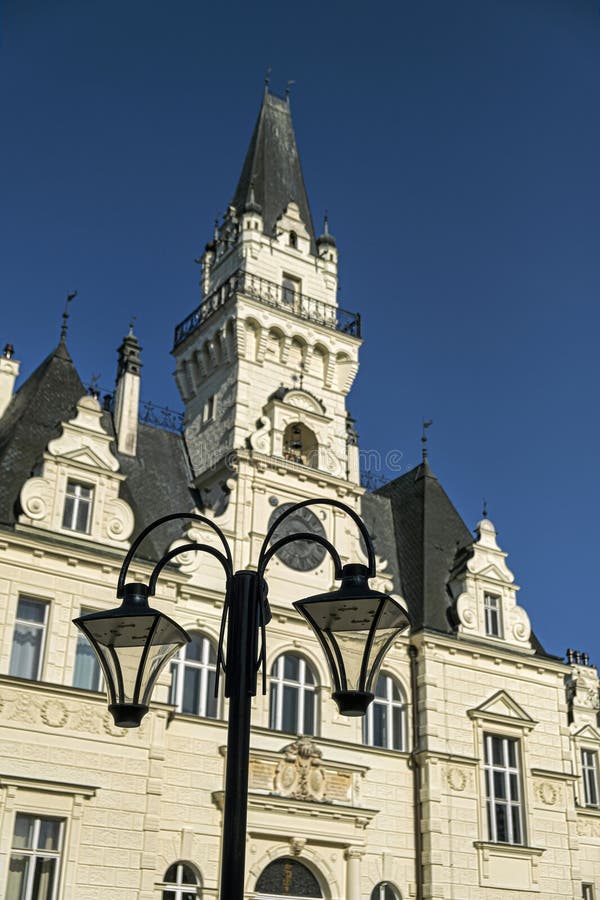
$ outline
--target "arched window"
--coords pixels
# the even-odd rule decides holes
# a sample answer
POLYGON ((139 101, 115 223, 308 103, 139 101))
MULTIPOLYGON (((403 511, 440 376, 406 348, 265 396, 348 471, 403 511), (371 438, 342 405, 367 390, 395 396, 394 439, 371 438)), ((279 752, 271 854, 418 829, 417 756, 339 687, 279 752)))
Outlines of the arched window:
POLYGON ((291 857, 283 857, 270 863, 263 871, 257 881, 255 891, 257 897, 273 898, 323 898, 323 894, 317 879, 307 866, 298 860, 291 857))
POLYGON ((284 431, 283 440, 283 455, 285 459, 304 465, 310 466, 314 468, 318 468, 318 444, 314 433, 302 423, 295 422, 288 425, 284 431))
POLYGON ((212 640, 197 632, 191 634, 192 640, 181 649, 171 664, 172 679, 170 697, 170 702, 175 705, 179 712, 213 718, 218 718, 218 701, 215 695, 216 661, 216 650, 212 640))
POLYGON ((315 678, 310 666, 303 658, 292 654, 283 654, 276 659, 271 670, 270 695, 270 728, 294 734, 315 735, 316 726, 315 678))
POLYGON ((197 900, 202 897, 200 881, 192 867, 185 863, 177 862, 169 867, 166 872, 164 878, 164 888, 162 894, 162 900, 197 900))
POLYGON ((387 882, 381 882, 375 886, 370 896, 370 900, 400 900, 400 896, 394 887, 387 882))
POLYGON ((289 236, 289 246, 294 249, 297 249, 298 245, 298 240, 297 235, 295 231, 290 231, 289 236))
POLYGON ((375 690, 375 699, 370 705, 363 721, 363 740, 367 745, 394 750, 404 750, 406 742, 406 726, 405 722, 406 714, 406 706, 401 689, 395 679, 388 675, 380 674, 378 678, 375 690))

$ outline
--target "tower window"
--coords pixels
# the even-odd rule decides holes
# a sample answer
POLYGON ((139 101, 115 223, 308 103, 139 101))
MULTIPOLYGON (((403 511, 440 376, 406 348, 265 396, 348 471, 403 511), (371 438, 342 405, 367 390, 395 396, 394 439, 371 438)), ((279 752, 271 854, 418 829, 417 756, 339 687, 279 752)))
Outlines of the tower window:
POLYGON ((69 480, 67 486, 62 524, 63 528, 82 533, 89 534, 93 499, 93 487, 69 480))
POLYGON ((290 231, 289 238, 289 246, 294 249, 298 249, 298 238, 296 232, 292 231, 290 231))
POLYGON ((502 637, 501 620, 500 596, 486 593, 484 597, 485 632, 487 636, 502 637))
POLYGON ((318 446, 316 438, 312 431, 303 424, 296 422, 287 426, 284 432, 283 439, 283 456, 286 460, 303 465, 317 468, 319 459, 318 446))
POLYGON ((208 422, 213 420, 215 416, 216 400, 215 395, 210 395, 207 399, 204 406, 203 415, 203 421, 208 422))
POLYGON ((299 280, 291 276, 284 275, 282 279, 282 284, 281 295, 283 303, 293 307, 300 297, 301 290, 301 284, 299 280))

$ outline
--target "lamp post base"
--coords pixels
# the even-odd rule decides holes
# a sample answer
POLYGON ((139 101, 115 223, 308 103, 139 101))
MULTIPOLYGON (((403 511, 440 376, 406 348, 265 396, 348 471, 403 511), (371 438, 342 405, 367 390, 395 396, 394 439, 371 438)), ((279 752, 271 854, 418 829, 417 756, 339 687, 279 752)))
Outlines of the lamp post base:
POLYGON ((117 704, 108 706, 109 710, 113 717, 115 726, 121 728, 132 728, 139 727, 142 720, 149 710, 148 706, 137 704, 117 704))

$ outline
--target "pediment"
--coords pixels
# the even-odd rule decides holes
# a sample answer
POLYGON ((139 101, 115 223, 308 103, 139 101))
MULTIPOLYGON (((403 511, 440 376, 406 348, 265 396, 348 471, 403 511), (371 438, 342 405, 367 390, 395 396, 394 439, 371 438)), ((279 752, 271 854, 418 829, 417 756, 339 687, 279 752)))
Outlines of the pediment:
MULTIPOLYGON (((475 570, 474 574, 484 578, 502 583, 513 583, 514 577, 506 567, 502 569, 494 564, 490 564, 482 568, 475 570)), ((470 561, 472 562, 470 567, 473 571, 474 569, 473 563, 476 562, 476 557, 470 561)))
POLYGON ((477 707, 468 711, 468 715, 472 718, 479 718, 508 724, 512 724, 527 728, 529 730, 537 724, 521 706, 505 691, 501 690, 477 707))
POLYGON ((112 459, 109 461, 105 458, 103 458, 86 445, 62 454, 62 459, 70 461, 87 467, 113 470, 112 459))
POLYGON ((600 744, 600 731, 596 728, 589 724, 586 724, 572 735, 582 741, 591 741, 600 744))

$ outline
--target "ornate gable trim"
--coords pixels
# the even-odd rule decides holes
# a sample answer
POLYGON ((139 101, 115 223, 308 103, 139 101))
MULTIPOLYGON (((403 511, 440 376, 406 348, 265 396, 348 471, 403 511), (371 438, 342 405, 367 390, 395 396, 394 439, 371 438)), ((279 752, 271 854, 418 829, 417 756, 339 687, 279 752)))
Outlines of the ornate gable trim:
POLYGON ((505 690, 500 690, 478 707, 467 711, 468 716, 472 719, 479 719, 520 728, 530 732, 537 724, 515 700, 505 690))

